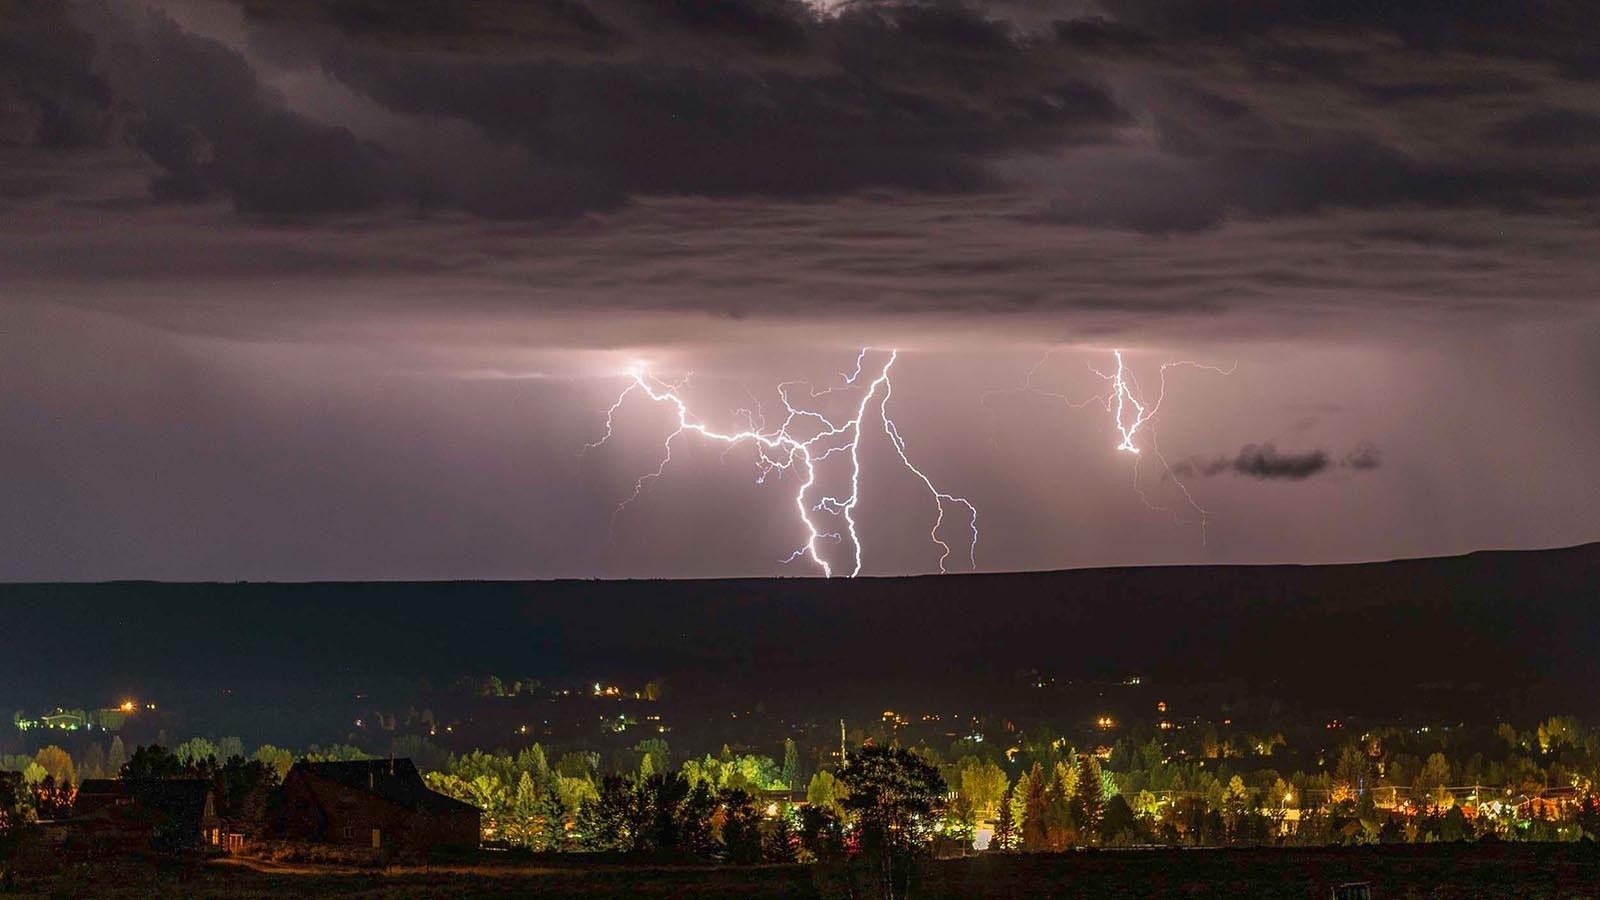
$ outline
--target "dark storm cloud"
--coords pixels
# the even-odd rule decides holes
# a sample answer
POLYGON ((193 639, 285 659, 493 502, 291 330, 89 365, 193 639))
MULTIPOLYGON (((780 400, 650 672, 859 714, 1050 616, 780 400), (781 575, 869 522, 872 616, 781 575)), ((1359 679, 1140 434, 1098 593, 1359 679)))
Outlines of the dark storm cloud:
POLYGON ((115 1, 82 6, 75 31, 51 6, 24 4, 29 46, 48 47, 50 29, 66 31, 78 52, 25 55, 11 61, 28 93, 8 99, 6 124, 29 145, 62 140, 85 96, 122 105, 133 123, 125 135, 166 171, 150 187, 158 199, 196 201, 224 195, 244 211, 272 213, 348 212, 382 207, 457 208, 492 217, 559 217, 616 206, 630 195, 667 194, 816 196, 872 186, 960 192, 992 183, 983 161, 995 153, 1053 148, 1100 138, 1125 116, 1093 76, 995 21, 956 5, 895 4, 824 17, 798 2, 699 3, 431 4, 301 3, 254 7, 250 18, 256 50, 287 65, 317 65, 402 122, 359 137, 341 124, 315 121, 265 83, 240 52, 185 31, 163 15, 115 1), (435 133, 454 122, 471 126, 478 134, 444 145, 435 133))
POLYGON ((300 214, 395 208, 407 212, 459 209, 488 218, 563 218, 653 195, 820 197, 877 188, 956 193, 1003 185, 1035 194, 1038 221, 1163 233, 1209 229, 1231 218, 1283 218, 1342 208, 1539 209, 1600 200, 1600 164, 1560 152, 1599 141, 1600 101, 1587 78, 1600 70, 1600 26, 1576 4, 1234 2, 980 3, 904 0, 837 4, 830 13, 800 0, 564 0, 546 3, 330 0, 243 3, 248 56, 120 0, 84 4, 69 23, 55 4, 8 0, 23 50, 0 60, 0 137, 27 144, 116 141, 119 130, 166 171, 151 186, 161 200, 229 199, 245 211, 300 214), (266 88, 262 70, 316 73, 349 93, 347 100, 309 115, 306 96, 266 88))
MULTIPOLYGON (((550 49, 505 46, 488 38, 456 50, 421 47, 413 11, 349 26, 341 5, 252 6, 253 45, 266 56, 292 62, 308 53, 307 33, 321 69, 385 107, 405 114, 466 121, 494 141, 515 143, 545 161, 630 195, 661 194, 816 196, 873 186, 961 192, 992 182, 982 163, 994 154, 1056 148, 1098 138, 1124 117, 1095 77, 1049 47, 961 5, 908 3, 854 6, 838 16, 821 16, 803 3, 754 0, 713 4, 684 2, 599 2, 583 7, 594 44, 550 49)), ((488 33, 521 14, 498 3, 464 4, 450 13, 450 34, 488 33)))
POLYGON ((43 0, 0 0, 0 147, 40 147, 64 149, 104 143, 114 117, 112 89, 90 70, 95 48, 93 40, 69 19, 64 5, 43 0))
POLYGON ((1234 456, 1205 459, 1196 458, 1173 465, 1173 473, 1180 477, 1197 477, 1210 478, 1225 474, 1262 480, 1302 481, 1340 467, 1356 471, 1371 471, 1381 466, 1381 455, 1374 445, 1366 442, 1336 461, 1325 450, 1317 449, 1301 452, 1286 452, 1278 450, 1274 443, 1246 444, 1234 456))
MULTIPOLYGON (((9 284, 51 290, 64 279, 131 300, 129 281, 151 292, 239 289, 238 307, 275 276, 319 284, 326 314, 359 319, 383 312, 607 310, 705 314, 735 322, 760 317, 890 316, 939 324, 966 313, 1015 315, 1018 329, 1064 314, 1080 334, 1181 332, 1199 322, 1244 332, 1324 325, 1328 312, 1539 314, 1593 301, 1592 221, 1600 209, 1600 162, 1583 153, 1600 101, 1579 62, 1596 23, 1543 6, 1522 10, 1327 4, 1004 2, 849 2, 832 13, 787 0, 566 0, 550 3, 318 0, 230 5, 237 27, 208 31, 183 0, 151 0, 173 17, 129 0, 60 4, 9 0, 17 53, 0 54, 0 136, 33 154, 0 170, 0 209, 52 228, 19 228, 0 263, 9 284), (131 148, 147 173, 110 182, 97 159, 66 156, 65 147, 131 148), (400 290, 359 291, 344 278, 391 276, 400 290), (218 220, 212 200, 263 216, 218 220)), ((225 303, 207 311, 209 330, 228 331, 225 303)), ((160 304, 162 325, 198 319, 160 304)))
POLYGON ((1600 114, 1563 108, 1542 108, 1518 116, 1492 129, 1491 136, 1514 148, 1553 148, 1572 149, 1600 145, 1600 114))

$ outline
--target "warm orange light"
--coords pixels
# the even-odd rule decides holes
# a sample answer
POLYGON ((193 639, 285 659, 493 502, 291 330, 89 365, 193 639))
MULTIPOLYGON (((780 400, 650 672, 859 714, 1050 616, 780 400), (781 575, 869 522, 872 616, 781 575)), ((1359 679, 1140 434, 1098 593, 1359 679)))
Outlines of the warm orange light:
POLYGON ((132 712, 136 707, 135 701, 127 700, 120 705, 120 710, 124 712, 132 712))

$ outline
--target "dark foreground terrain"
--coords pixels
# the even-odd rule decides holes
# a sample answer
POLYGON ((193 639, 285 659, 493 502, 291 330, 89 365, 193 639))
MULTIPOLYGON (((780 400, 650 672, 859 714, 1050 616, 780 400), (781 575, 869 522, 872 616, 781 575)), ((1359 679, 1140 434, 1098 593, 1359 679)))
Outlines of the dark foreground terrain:
MULTIPOLYGON (((1591 844, 1440 844, 1436 845, 1298 850, 1165 850, 993 856, 930 863, 915 897, 927 900, 1010 898, 1327 898, 1334 884, 1369 881, 1373 898, 1508 898, 1545 900, 1600 897, 1600 850, 1591 844)), ((116 867, 79 865, 22 883, 18 897, 191 898, 198 900, 335 897, 351 900, 418 900, 438 898, 681 898, 840 898, 848 896, 838 872, 817 866, 714 867, 585 865, 572 862, 463 865, 429 869, 392 869, 385 872, 221 860, 185 870, 162 871, 142 863, 116 867)))

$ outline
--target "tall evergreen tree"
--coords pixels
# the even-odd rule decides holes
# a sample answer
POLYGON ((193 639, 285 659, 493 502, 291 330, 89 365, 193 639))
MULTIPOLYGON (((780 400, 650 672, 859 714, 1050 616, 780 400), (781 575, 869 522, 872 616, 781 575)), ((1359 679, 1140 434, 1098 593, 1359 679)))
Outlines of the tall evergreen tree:
POLYGON ((1076 791, 1070 804, 1072 817, 1086 840, 1091 835, 1095 835, 1104 812, 1104 799, 1100 768, 1097 760, 1091 754, 1080 755, 1076 791))
POLYGON ((121 777, 121 771, 127 760, 125 748, 120 736, 113 736, 107 756, 105 766, 107 774, 111 777, 121 777))
POLYGON ((999 810, 993 835, 991 839, 990 848, 1002 852, 1009 852, 1016 849, 1017 839, 1015 818, 1012 811, 1014 806, 1007 797, 998 804, 999 810))
POLYGON ((1025 791, 1023 795, 1023 815, 1021 821, 1021 849, 1028 852, 1039 852, 1048 849, 1048 839, 1046 821, 1048 801, 1049 781, 1046 774, 1036 762, 1023 781, 1019 779, 1019 788, 1025 791))
POLYGON ((784 757, 780 776, 791 796, 799 787, 801 777, 799 755, 794 739, 786 738, 784 742, 784 757))

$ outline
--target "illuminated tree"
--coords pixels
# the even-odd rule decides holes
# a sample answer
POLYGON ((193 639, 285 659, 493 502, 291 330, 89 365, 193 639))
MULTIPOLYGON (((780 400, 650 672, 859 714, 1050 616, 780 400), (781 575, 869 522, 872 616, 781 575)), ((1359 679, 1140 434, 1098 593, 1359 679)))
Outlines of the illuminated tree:
POLYGON ((70 755, 59 746, 51 745, 43 748, 35 755, 35 762, 54 780, 55 784, 66 787, 78 784, 76 768, 70 755))
POLYGON ((833 773, 824 770, 820 770, 812 776, 806 792, 807 803, 810 807, 827 810, 837 818, 843 816, 844 808, 838 797, 839 786, 833 773))
POLYGON ((1085 834, 1095 834, 1104 812, 1104 794, 1100 767, 1097 759, 1088 753, 1079 757, 1077 789, 1071 800, 1072 818, 1085 834))
POLYGON ((293 755, 287 750, 281 749, 269 744, 264 744, 252 754, 251 759, 260 762, 273 770, 280 781, 286 776, 293 763, 293 755))
POLYGON ((791 792, 797 789, 801 777, 799 755, 794 739, 786 738, 784 742, 784 757, 780 776, 786 788, 791 792))
POLYGON ((1435 752, 1428 757, 1414 784, 1416 796, 1419 803, 1428 803, 1440 809, 1453 805, 1453 797, 1446 787, 1450 783, 1451 771, 1448 759, 1441 753, 1435 752))
POLYGON ((122 769, 126 762, 126 751, 120 736, 113 736, 105 763, 105 771, 112 777, 119 777, 122 769))
POLYGON ((81 779, 96 779, 106 777, 105 752, 101 745, 97 742, 91 742, 79 760, 78 774, 81 779))
POLYGON ((196 737, 182 743, 173 749, 173 753, 184 766, 191 768, 198 768, 206 764, 208 760, 213 762, 219 759, 217 746, 203 738, 196 737))
POLYGON ((991 849, 1003 852, 1008 852, 1017 849, 1017 840, 1015 819, 1012 812, 1012 804, 1007 800, 1000 803, 994 831, 990 844, 991 849))
POLYGON ((962 757, 957 767, 958 787, 959 793, 967 798, 980 814, 992 814, 1002 805, 1010 786, 1009 778, 1004 770, 996 763, 973 756, 962 757))

